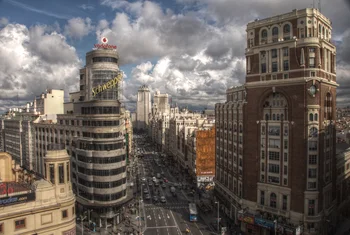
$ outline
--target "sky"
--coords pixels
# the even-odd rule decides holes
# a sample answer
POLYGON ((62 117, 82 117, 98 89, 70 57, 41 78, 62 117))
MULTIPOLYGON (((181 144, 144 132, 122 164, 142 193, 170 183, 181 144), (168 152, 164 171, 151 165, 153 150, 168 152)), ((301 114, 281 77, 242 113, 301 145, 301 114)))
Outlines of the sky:
MULTIPOLYGON (((120 59, 120 68, 125 74, 123 86, 123 101, 128 109, 135 111, 137 91, 141 85, 148 85, 152 93, 158 90, 171 96, 174 104, 194 110, 212 109, 217 102, 225 102, 225 93, 228 88, 244 84, 245 78, 245 68, 246 26, 248 22, 290 12, 294 9, 302 9, 314 6, 318 8, 318 0, 158 0, 154 1, 120 0, 62 0, 58 1, 32 0, 0 0, 0 113, 31 101, 47 89, 64 89, 67 100, 70 92, 79 90, 79 69, 85 66, 85 55, 103 37, 107 37, 109 44, 117 45, 120 59)), ((350 105, 350 0, 321 0, 321 12, 332 21, 332 37, 337 46, 337 80, 339 84, 337 95, 337 106, 350 105)))

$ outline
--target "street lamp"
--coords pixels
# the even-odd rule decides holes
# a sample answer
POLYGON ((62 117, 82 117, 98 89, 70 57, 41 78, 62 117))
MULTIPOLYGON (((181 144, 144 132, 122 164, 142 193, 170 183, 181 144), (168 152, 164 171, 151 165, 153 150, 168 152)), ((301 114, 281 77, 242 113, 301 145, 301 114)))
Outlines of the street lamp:
POLYGON ((219 215, 219 201, 216 201, 215 204, 217 204, 217 231, 220 232, 219 221, 220 220, 219 215))
POLYGON ((275 228, 275 235, 277 234, 277 220, 272 221, 274 222, 275 228))
POLYGON ((83 235, 84 227, 83 221, 87 218, 86 217, 85 215, 80 215, 80 218, 77 218, 81 220, 82 231, 82 235, 83 235))

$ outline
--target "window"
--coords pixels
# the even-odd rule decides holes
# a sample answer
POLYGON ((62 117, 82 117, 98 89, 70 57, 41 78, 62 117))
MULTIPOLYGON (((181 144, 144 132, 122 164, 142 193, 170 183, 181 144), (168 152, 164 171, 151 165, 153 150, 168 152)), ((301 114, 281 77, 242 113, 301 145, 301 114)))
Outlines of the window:
POLYGON ((279 177, 271 176, 268 177, 269 183, 274 183, 279 184, 280 180, 279 181, 279 177))
POLYGON ((280 127, 278 126, 269 126, 269 135, 272 136, 280 136, 280 127))
POLYGON ((290 78, 289 77, 289 74, 283 74, 283 78, 286 79, 290 78))
POLYGON ((51 183, 54 184, 55 184, 55 175, 54 164, 49 164, 50 179, 51 183))
POLYGON ((277 62, 272 62, 272 72, 277 72, 278 70, 277 62))
POLYGON ((289 54, 289 49, 290 48, 286 47, 284 48, 283 49, 283 56, 288 56, 289 54))
POLYGON ((261 152, 261 158, 264 159, 265 159, 265 151, 263 149, 261 152))
POLYGON ((309 141, 309 151, 317 151, 317 141, 309 141))
POLYGON ((284 60, 283 63, 283 67, 284 71, 288 71, 289 69, 289 61, 288 60, 284 60))
POLYGON ((115 58, 111 57, 95 57, 91 60, 93 60, 93 63, 100 62, 109 62, 116 63, 119 61, 115 58))
POLYGON ((27 227, 26 226, 26 225, 25 221, 26 223, 25 219, 21 219, 19 220, 15 220, 15 228, 16 230, 19 229, 27 227))
POLYGON ((272 30, 272 36, 278 36, 278 28, 276 27, 275 26, 272 30))
POLYGON ((280 166, 276 164, 269 164, 269 172, 272 173, 279 173, 280 166))
POLYGON ((288 149, 288 140, 284 140, 284 149, 288 149))
POLYGON ((269 147, 272 148, 280 148, 280 140, 278 139, 269 139, 269 147))
POLYGON ((288 181, 285 177, 284 179, 284 183, 283 181, 284 185, 286 185, 288 184, 288 181))
POLYGON ((71 181, 70 180, 70 169, 69 162, 65 163, 68 165, 66 165, 67 175, 67 182, 71 181))
POLYGON ((309 169, 308 170, 308 177, 311 178, 316 178, 317 174, 317 169, 311 168, 309 169))
POLYGON ((261 36, 261 42, 266 42, 267 36, 267 31, 265 28, 263 31, 262 29, 261 36))
POLYGON ((63 163, 59 163, 61 164, 58 164, 59 172, 59 182, 60 184, 64 183, 64 167, 63 163))
POLYGON ((313 121, 313 114, 311 112, 309 115, 309 121, 313 121))
POLYGON ((315 48, 309 48, 309 53, 315 53, 315 48))
POLYGON ((318 121, 318 114, 315 114, 314 117, 314 121, 318 121))
POLYGON ((308 182, 308 189, 317 189, 317 183, 315 182, 308 182))
POLYGON ((284 166, 284 175, 287 175, 288 173, 288 167, 286 166, 284 166))
POLYGON ((288 24, 284 26, 283 29, 283 33, 290 33, 290 24, 289 26, 288 24))
POLYGON ((317 164, 317 155, 309 155, 309 163, 310 165, 314 165, 317 164))
POLYGON ((260 204, 263 205, 264 205, 265 199, 265 192, 263 191, 261 191, 260 196, 260 204))
POLYGON ((277 58, 277 49, 273 49, 272 48, 271 53, 272 58, 277 58))
POLYGON ((261 73, 266 73, 266 63, 262 63, 264 64, 261 64, 261 73))
POLYGON ((284 153, 284 161, 287 162, 288 160, 288 153, 284 153))
POLYGON ((63 219, 68 217, 68 210, 63 210, 62 213, 62 217, 63 219))
POLYGON ((309 67, 311 68, 315 68, 315 58, 314 57, 310 57, 309 60, 309 67))
POLYGON ((311 216, 315 215, 315 200, 309 200, 308 203, 308 215, 311 216))
POLYGON ((261 175, 261 182, 264 182, 264 175, 261 175))
POLYGON ((269 160, 272 160, 279 161, 280 157, 279 159, 280 156, 280 153, 278 152, 269 151, 269 160))
POLYGON ((287 195, 283 195, 282 206, 282 210, 287 210, 287 201, 288 203, 287 199, 287 195))
POLYGON ((75 213, 75 206, 73 206, 72 209, 72 214, 74 217, 75 213))
POLYGON ((276 208, 277 197, 275 193, 271 193, 270 196, 270 207, 275 208, 276 208))
POLYGON ((0 233, 3 233, 4 231, 4 224, 2 223, 0 223, 0 233))

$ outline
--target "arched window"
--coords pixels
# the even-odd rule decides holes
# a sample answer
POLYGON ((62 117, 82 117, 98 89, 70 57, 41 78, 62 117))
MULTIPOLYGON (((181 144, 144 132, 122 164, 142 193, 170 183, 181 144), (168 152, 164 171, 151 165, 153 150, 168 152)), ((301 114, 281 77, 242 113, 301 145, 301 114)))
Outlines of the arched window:
POLYGON ((316 127, 312 127, 311 129, 310 127, 310 137, 317 137, 318 135, 318 129, 316 127))
POLYGON ((264 39, 268 38, 267 37, 267 30, 265 29, 263 30, 262 30, 261 34, 261 38, 264 39))
POLYGON ((321 34, 322 30, 322 26, 320 24, 319 26, 319 34, 321 34))
POLYGON ((322 36, 324 39, 325 35, 325 29, 326 28, 322 27, 322 36))
POLYGON ((280 114, 277 114, 277 121, 281 120, 280 119, 280 114))
POLYGON ((318 121, 318 115, 319 114, 315 113, 314 118, 315 121, 318 121))
POLYGON ((282 113, 281 115, 281 121, 285 120, 284 119, 284 115, 282 113))
POLYGON ((275 193, 271 193, 270 196, 270 207, 275 208, 276 208, 277 197, 275 193))
POLYGON ((269 115, 267 114, 265 114, 265 120, 268 121, 269 119, 269 115))
POLYGON ((242 133, 243 129, 242 130, 242 125, 239 125, 239 132, 242 133))
POLYGON ((272 30, 272 36, 278 36, 278 27, 274 27, 272 30))
POLYGON ((290 33, 290 26, 291 25, 287 24, 285 25, 284 25, 283 29, 283 33, 290 33))
POLYGON ((276 115, 274 114, 271 116, 273 117, 272 120, 276 120, 276 115))
POLYGON ((313 121, 313 114, 311 112, 309 115, 309 121, 313 121))

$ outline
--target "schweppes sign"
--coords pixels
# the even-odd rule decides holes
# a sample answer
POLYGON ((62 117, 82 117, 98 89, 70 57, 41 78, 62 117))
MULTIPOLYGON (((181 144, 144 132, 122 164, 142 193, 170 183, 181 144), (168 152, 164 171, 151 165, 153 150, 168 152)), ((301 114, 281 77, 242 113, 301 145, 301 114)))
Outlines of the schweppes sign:
POLYGON ((92 95, 95 96, 102 92, 106 90, 117 86, 118 82, 120 82, 122 80, 123 74, 121 73, 119 73, 116 77, 101 85, 99 85, 96 87, 92 88, 92 95))

